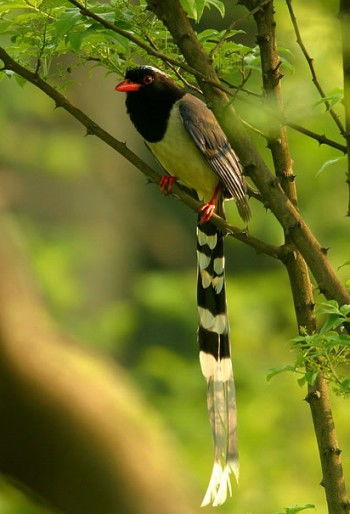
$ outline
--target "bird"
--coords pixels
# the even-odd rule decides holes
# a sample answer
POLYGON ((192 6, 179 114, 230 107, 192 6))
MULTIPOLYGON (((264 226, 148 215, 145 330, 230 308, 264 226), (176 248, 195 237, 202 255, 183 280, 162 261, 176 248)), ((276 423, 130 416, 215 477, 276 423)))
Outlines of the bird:
POLYGON ((188 92, 166 73, 152 66, 144 65, 127 69, 123 80, 114 87, 117 92, 126 92, 126 108, 131 121, 152 153, 166 172, 160 180, 160 191, 169 194, 175 181, 193 191, 201 203, 197 225, 197 294, 199 359, 202 372, 207 382, 207 405, 214 443, 214 462, 210 479, 202 504, 217 506, 225 502, 228 494, 232 495, 231 474, 238 480, 239 472, 238 460, 236 398, 230 347, 229 327, 226 302, 225 281, 224 233, 210 221, 215 211, 224 217, 223 200, 233 199, 243 221, 248 222, 250 215, 242 166, 213 113, 202 100, 188 92))

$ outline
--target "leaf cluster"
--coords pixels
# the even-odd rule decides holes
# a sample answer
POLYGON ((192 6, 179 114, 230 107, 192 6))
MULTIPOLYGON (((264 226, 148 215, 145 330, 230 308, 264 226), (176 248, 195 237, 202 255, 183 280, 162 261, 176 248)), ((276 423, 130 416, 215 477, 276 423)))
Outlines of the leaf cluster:
MULTIPOLYGON (((0 0, 0 34, 8 37, 8 48, 15 59, 36 71, 45 79, 57 76, 57 58, 68 54, 73 57, 73 64, 61 71, 61 77, 72 71, 72 67, 89 63, 93 66, 103 66, 107 72, 116 72, 122 75, 126 67, 135 65, 135 59, 145 63, 150 61, 148 54, 127 38, 103 26, 96 21, 83 15, 79 9, 65 0, 19 0, 12 4, 5 0, 0 0)), ((107 3, 93 2, 89 3, 89 8, 103 19, 132 34, 136 34, 162 50, 166 50, 168 56, 177 56, 175 45, 170 42, 165 27, 146 8, 146 3, 142 0, 135 6, 124 0, 113 0, 107 3)))
MULTIPOLYGON (((154 65, 155 57, 126 37, 104 26, 96 20, 85 15, 67 0, 17 0, 13 2, 6 0, 0 0, 0 36, 5 36, 7 49, 16 60, 56 86, 64 86, 72 81, 72 70, 81 65, 93 67, 100 66, 108 73, 116 73, 123 76, 126 68, 141 63, 154 65), (62 60, 63 55, 68 57, 62 60)), ((152 48, 179 62, 184 62, 168 31, 160 21, 149 11, 145 0, 132 3, 125 0, 112 0, 102 3, 94 0, 83 5, 104 20, 134 36, 152 48)), ((198 36, 205 49, 212 54, 213 61, 218 72, 227 80, 247 79, 252 71, 260 72, 258 47, 247 46, 234 39, 245 31, 235 29, 223 31, 210 28, 199 32, 198 36)), ((206 7, 215 7, 223 17, 225 13, 223 1, 218 0, 181 0, 188 15, 198 22, 201 18, 206 7)), ((194 79, 188 74, 181 71, 184 80, 188 82, 194 79)), ((174 69, 166 70, 172 75, 180 70, 174 69)), ((21 85, 26 81, 16 77, 21 85)), ((161 62, 157 65, 162 68, 165 64, 161 62)), ((13 75, 5 72, 0 76, 13 75)))
POLYGON ((323 303, 318 307, 317 312, 320 315, 326 315, 326 319, 320 329, 316 332, 312 334, 307 334, 305 330, 301 330, 302 334, 292 339, 292 346, 296 353, 296 358, 294 363, 271 369, 267 377, 268 380, 281 372, 290 371, 299 375, 298 382, 301 387, 305 384, 314 385, 319 373, 323 375, 329 383, 331 383, 335 392, 340 395, 347 396, 350 394, 350 371, 349 367, 350 359, 350 335, 345 332, 344 326, 350 324, 350 305, 339 306, 336 301, 331 300, 323 303))

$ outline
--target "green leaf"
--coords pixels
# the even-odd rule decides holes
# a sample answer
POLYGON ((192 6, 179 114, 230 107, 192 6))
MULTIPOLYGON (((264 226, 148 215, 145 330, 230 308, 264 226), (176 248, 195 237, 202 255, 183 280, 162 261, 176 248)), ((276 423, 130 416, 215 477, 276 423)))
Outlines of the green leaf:
POLYGON ((340 311, 344 316, 348 316, 346 315, 350 314, 350 304, 344 304, 346 305, 342 305, 339 310, 340 310, 340 311))
POLYGON ((298 505, 293 505, 285 508, 285 510, 280 512, 274 514, 297 514, 297 513, 307 509, 315 508, 315 505, 313 504, 306 504, 302 506, 298 505))
POLYGON ((332 329, 336 328, 341 325, 344 321, 344 318, 338 316, 340 315, 336 314, 330 314, 328 318, 324 324, 321 328, 319 332, 320 335, 324 335, 324 334, 332 329))
POLYGON ((325 162, 317 172, 315 176, 318 177, 324 170, 333 165, 341 161, 346 159, 346 156, 342 156, 334 159, 331 159, 325 162))
POLYGON ((80 12, 78 8, 72 8, 66 10, 54 24, 57 37, 60 38, 65 35, 74 27, 81 18, 80 12))
POLYGON ((350 260, 349 260, 345 262, 337 268, 338 272, 342 267, 350 265, 350 260))
POLYGON ((344 96, 344 94, 343 89, 339 88, 336 88, 331 91, 330 92, 326 97, 322 98, 313 104, 313 106, 315 106, 328 102, 330 106, 331 107, 332 107, 343 100, 344 96))
POLYGON ((199 22, 203 14, 204 9, 206 5, 206 0, 196 0, 197 16, 197 22, 199 22))
POLYGON ((338 303, 335 300, 331 300, 327 302, 324 302, 317 307, 316 312, 318 314, 339 314, 339 307, 338 303))
POLYGON ((271 369, 270 370, 266 377, 267 381, 270 381, 272 377, 273 377, 278 374, 288 371, 295 371, 295 366, 291 365, 285 365, 285 366, 273 368, 271 369))
POLYGON ((317 371, 307 371, 305 374, 305 378, 307 383, 312 386, 314 385, 317 378, 319 372, 317 371))
POLYGON ((225 7, 224 3, 220 0, 206 0, 206 5, 209 5, 215 7, 220 13, 223 18, 225 15, 225 7))
POLYGON ((7 11, 17 9, 34 9, 31 6, 24 3, 14 2, 10 3, 8 2, 4 3, 0 2, 0 14, 7 11))
POLYGON ((187 15, 197 21, 197 11, 196 0, 181 0, 181 4, 187 15))

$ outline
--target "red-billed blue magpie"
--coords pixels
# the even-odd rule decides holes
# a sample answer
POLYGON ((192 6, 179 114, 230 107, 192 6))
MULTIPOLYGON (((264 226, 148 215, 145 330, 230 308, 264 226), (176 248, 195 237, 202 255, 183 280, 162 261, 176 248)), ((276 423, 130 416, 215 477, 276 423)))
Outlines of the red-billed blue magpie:
POLYGON ((162 192, 170 191, 175 180, 194 191, 203 204, 200 210, 197 228, 197 259, 198 263, 197 292, 199 320, 198 336, 201 368, 208 384, 208 410, 213 433, 215 451, 212 475, 202 505, 212 504, 216 506, 222 504, 231 490, 230 476, 232 472, 238 480, 238 457, 236 433, 236 411, 235 390, 230 352, 229 329, 226 306, 223 243, 223 234, 209 221, 215 210, 223 216, 223 200, 231 198, 235 200, 239 213, 244 221, 249 221, 250 211, 246 197, 246 189, 239 160, 211 110, 198 98, 188 93, 165 73, 151 66, 140 66, 128 70, 123 81, 116 86, 115 90, 127 93, 126 101, 127 111, 135 127, 145 140, 149 148, 168 174, 162 177, 160 184, 162 192))

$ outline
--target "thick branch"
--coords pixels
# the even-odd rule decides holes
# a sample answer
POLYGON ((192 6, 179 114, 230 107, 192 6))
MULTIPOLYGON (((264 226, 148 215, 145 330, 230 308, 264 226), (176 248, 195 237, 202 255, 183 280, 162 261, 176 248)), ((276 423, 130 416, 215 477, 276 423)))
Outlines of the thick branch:
MULTIPOLYGON (((123 156, 148 178, 153 182, 158 184, 161 176, 128 148, 126 144, 119 141, 106 131, 79 109, 71 104, 68 99, 35 74, 22 66, 11 58, 4 49, 0 47, 0 59, 5 63, 6 69, 10 69, 35 85, 55 101, 57 107, 61 107, 67 111, 87 129, 87 135, 95 135, 123 156)), ((218 215, 214 215, 212 219, 213 223, 220 228, 227 234, 247 244, 253 248, 259 253, 264 253, 277 259, 279 258, 281 251, 279 247, 264 242, 250 235, 246 229, 241 229, 230 224, 218 215)), ((201 203, 178 186, 174 185, 172 189, 174 195, 193 210, 197 212, 201 203)), ((253 189, 250 195, 259 198, 253 189)))
MULTIPOLYGON (((340 454, 330 450, 338 447, 336 436, 335 427, 328 395, 328 386, 321 374, 314 385, 309 387, 308 395, 314 426, 315 433, 318 444, 319 456, 323 473, 323 483, 330 514, 341 514, 345 512, 344 505, 349 505, 345 487, 345 483, 340 454)), ((277 49, 273 2, 254 15, 257 26, 265 94, 279 114, 283 112, 279 67, 280 61, 277 49)), ((313 291, 307 266, 303 258, 297 250, 291 251, 286 256, 284 263, 288 272, 299 331, 306 330, 310 335, 316 331, 316 321, 314 313, 314 304, 313 291)), ((288 197, 297 205, 296 182, 289 182, 288 178, 291 174, 291 159, 286 130, 281 127, 274 127, 271 131, 269 145, 272 155, 277 176, 282 176, 286 179, 281 182, 288 197)), ((290 235, 286 232, 285 237, 286 243, 290 244, 290 235)))
MULTIPOLYGON (((350 295, 338 279, 320 245, 293 205, 285 195, 277 179, 272 174, 260 154, 256 149, 234 110, 232 105, 228 104, 226 95, 220 89, 200 80, 199 84, 205 95, 208 105, 213 109, 232 145, 237 152, 245 169, 246 174, 250 176, 260 191, 264 199, 280 222, 286 232, 290 233, 292 240, 302 254, 313 274, 320 288, 327 298, 336 300, 341 304, 350 302, 350 295)), ((187 61, 194 68, 200 71, 214 83, 218 84, 219 80, 207 55, 200 44, 178 0, 148 0, 148 5, 166 25, 187 61)))
POLYGON ((350 23, 350 5, 348 0, 340 0, 340 17, 342 33, 342 42, 343 64, 344 95, 345 122, 346 128, 346 140, 348 152, 348 162, 346 180, 348 187, 348 210, 347 215, 350 216, 350 43, 349 39, 350 23))
MULTIPOLYGON (((310 70, 313 82, 321 97, 321 98, 325 99, 326 95, 317 77, 316 72, 314 66, 314 60, 309 54, 303 42, 300 32, 295 14, 292 5, 292 0, 287 0, 287 5, 290 15, 294 30, 296 35, 296 39, 306 60, 310 70)), ((337 114, 331 107, 330 103, 326 100, 324 100, 325 105, 327 109, 334 121, 343 137, 346 137, 345 130, 342 123, 339 118, 337 114)))
MULTIPOLYGON (((290 201, 296 206, 297 204, 297 196, 295 182, 295 176, 292 167, 292 160, 289 148, 286 129, 282 125, 278 123, 277 119, 282 116, 283 110, 280 82, 282 75, 280 71, 281 62, 277 50, 275 31, 274 11, 273 2, 271 2, 263 8, 257 11, 254 15, 258 30, 257 40, 260 50, 263 84, 265 96, 269 101, 277 115, 276 118, 276 123, 270 125, 268 144, 272 154, 276 175, 279 179, 282 187, 290 201)), ((289 238, 289 233, 285 235, 289 238)))

